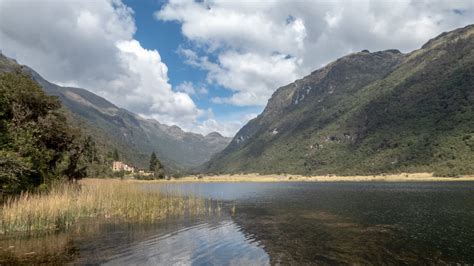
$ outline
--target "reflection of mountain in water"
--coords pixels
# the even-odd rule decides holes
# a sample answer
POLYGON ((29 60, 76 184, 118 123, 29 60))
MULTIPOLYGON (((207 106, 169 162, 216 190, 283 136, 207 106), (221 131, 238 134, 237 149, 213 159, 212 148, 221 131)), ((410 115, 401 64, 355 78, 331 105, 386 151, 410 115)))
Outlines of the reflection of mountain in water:
POLYGON ((261 198, 242 201, 237 207, 233 221, 253 238, 262 244, 270 258, 270 265, 332 264, 442 264, 460 262, 466 263, 474 261, 471 244, 474 239, 474 231, 470 225, 474 220, 474 215, 461 211, 474 200, 471 184, 437 183, 420 183, 416 184, 398 183, 331 183, 327 184, 316 183, 280 184, 280 188, 262 193, 261 198))
POLYGON ((206 198, 211 198, 237 205, 235 214, 232 218, 245 235, 261 243, 270 258, 271 264, 341 263, 380 264, 422 263, 426 264, 453 263, 461 262, 468 263, 474 261, 473 247, 474 239, 474 212, 474 203, 473 184, 460 182, 414 183, 306 183, 222 183, 170 184, 167 188, 189 193, 206 198))
MULTIPOLYGON (((78 264, 208 264, 221 265, 238 264, 242 265, 281 264, 287 265, 316 264, 467 264, 474 262, 474 230, 472 226, 474 222, 474 184, 460 182, 438 183, 216 183, 168 184, 165 189, 176 190, 209 199, 218 200, 222 208, 221 212, 207 217, 169 220, 152 225, 134 225, 103 223, 95 221, 78 226, 70 232, 36 239, 16 240, 0 240, 0 264, 19 263, 12 259, 5 260, 3 247, 16 246, 11 251, 26 257, 28 253, 37 252, 21 262, 36 263, 52 262, 57 264, 72 261, 78 264)), ((146 189, 157 189, 162 188, 149 184, 146 189)))
MULTIPOLYGON (((280 214, 276 215, 267 209, 268 215, 254 215, 246 213, 247 210, 240 209, 235 222, 262 243, 271 259, 271 264, 295 265, 311 263, 324 264, 336 264, 407 263, 414 263, 423 261, 410 251, 403 251, 395 256, 387 247, 392 240, 392 235, 397 233, 394 227, 383 225, 367 226, 353 222, 348 219, 326 212, 309 212, 280 214)), ((259 212, 258 208, 248 212, 255 214, 259 212)), ((426 260, 427 263, 434 262, 430 260, 426 260)))

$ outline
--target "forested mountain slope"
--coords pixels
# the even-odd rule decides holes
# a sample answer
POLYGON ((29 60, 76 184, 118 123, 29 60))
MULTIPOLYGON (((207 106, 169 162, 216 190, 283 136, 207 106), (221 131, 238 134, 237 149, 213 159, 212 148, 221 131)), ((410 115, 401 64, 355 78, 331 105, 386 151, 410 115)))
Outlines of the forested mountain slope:
POLYGON ((372 53, 366 50, 343 57, 299 80, 278 89, 271 98, 262 114, 252 120, 238 132, 228 147, 202 167, 207 172, 242 172, 320 174, 369 174, 405 171, 428 171, 443 175, 474 173, 474 25, 442 34, 426 43, 422 48, 404 55, 397 50, 389 50, 372 53))

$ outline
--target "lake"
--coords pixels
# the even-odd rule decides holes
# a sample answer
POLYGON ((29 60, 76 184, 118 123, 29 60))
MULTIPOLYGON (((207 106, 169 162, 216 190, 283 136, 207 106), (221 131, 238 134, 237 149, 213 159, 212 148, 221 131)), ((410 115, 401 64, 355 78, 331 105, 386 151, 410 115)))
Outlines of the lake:
POLYGON ((404 183, 378 182, 354 183, 288 183, 174 183, 166 186, 154 185, 144 185, 144 189, 176 190, 211 200, 215 206, 220 206, 220 211, 197 217, 178 217, 149 225, 124 224, 111 220, 103 221, 85 220, 66 233, 60 233, 37 237, 2 239, 0 243, 2 256, 0 262, 45 262, 82 264, 136 265, 177 264, 210 265, 329 264, 402 264, 474 263, 474 182, 436 182, 404 183))

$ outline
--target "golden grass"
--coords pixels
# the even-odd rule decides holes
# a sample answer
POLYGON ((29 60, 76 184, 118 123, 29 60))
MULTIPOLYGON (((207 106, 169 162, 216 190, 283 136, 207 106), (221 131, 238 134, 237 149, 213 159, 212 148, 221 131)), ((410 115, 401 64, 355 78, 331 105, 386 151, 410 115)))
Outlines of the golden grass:
POLYGON ((181 182, 372 182, 401 182, 474 181, 474 176, 448 177, 435 177, 430 173, 404 173, 370 176, 338 176, 332 175, 322 176, 276 175, 243 174, 237 175, 204 176, 200 179, 196 176, 188 176, 180 179, 147 181, 131 180, 99 179, 86 179, 81 181, 79 185, 65 184, 55 187, 47 194, 36 194, 24 193, 20 197, 8 199, 0 211, 0 234, 11 232, 28 232, 67 229, 79 219, 85 217, 111 218, 134 222, 150 222, 172 216, 182 215, 186 213, 194 214, 212 212, 212 208, 203 200, 192 197, 182 197, 177 193, 165 194, 156 189, 144 190, 141 185, 153 183, 159 184, 181 182))
MULTIPOLYGON (((446 181, 474 181, 474 175, 457 177, 434 177, 432 173, 401 173, 399 174, 373 175, 367 176, 338 176, 334 175, 316 176, 288 175, 270 175, 248 174, 223 175, 207 176, 200 178, 196 176, 188 176, 177 179, 172 179, 173 182, 373 182, 421 182, 425 181, 429 182, 446 181)), ((156 182, 170 182, 168 181, 153 181, 156 182)))
POLYGON ((93 179, 85 179, 78 184, 65 184, 54 187, 50 192, 41 194, 25 193, 16 198, 8 199, 2 208, 0 214, 0 234, 12 232, 29 232, 67 229, 79 219, 85 217, 97 217, 121 219, 133 222, 150 222, 168 217, 187 213, 194 214, 202 212, 206 209, 204 201, 191 197, 184 197, 171 193, 163 193, 157 190, 145 190, 140 187, 138 182, 115 180, 93 179))

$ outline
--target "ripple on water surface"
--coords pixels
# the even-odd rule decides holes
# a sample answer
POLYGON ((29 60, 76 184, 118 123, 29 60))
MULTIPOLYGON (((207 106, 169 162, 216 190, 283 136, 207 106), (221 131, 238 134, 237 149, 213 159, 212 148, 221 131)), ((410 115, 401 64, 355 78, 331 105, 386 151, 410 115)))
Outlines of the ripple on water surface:
POLYGON ((157 234, 115 250, 114 255, 106 259, 105 265, 165 265, 175 264, 182 265, 230 265, 269 265, 269 258, 265 251, 258 242, 252 239, 251 235, 245 235, 239 226, 229 219, 200 222, 194 225, 185 227, 169 233, 157 234))

